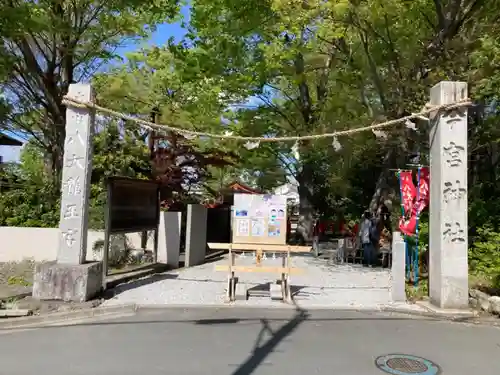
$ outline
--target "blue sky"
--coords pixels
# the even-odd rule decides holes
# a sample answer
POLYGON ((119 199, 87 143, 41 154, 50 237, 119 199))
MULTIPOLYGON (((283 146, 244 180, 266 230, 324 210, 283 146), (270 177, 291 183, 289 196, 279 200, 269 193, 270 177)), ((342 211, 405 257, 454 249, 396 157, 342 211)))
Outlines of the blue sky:
MULTIPOLYGON (((170 37, 174 37, 176 41, 180 41, 187 31, 181 27, 181 22, 177 22, 172 24, 164 24, 160 25, 152 36, 146 43, 136 44, 128 44, 118 50, 118 54, 125 58, 125 54, 141 48, 144 44, 161 46, 167 42, 170 37)), ((3 158, 3 162, 15 161, 19 161, 20 147, 0 146, 0 154, 3 158)), ((184 22, 189 22, 189 6, 185 6, 181 9, 181 13, 184 17, 184 22)), ((6 132, 9 135, 18 138, 13 134, 6 132)))

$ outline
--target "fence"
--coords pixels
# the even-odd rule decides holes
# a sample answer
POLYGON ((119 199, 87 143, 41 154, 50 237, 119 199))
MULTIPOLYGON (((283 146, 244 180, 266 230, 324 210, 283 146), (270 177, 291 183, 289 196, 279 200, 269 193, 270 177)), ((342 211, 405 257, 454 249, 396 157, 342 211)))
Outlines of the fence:
MULTIPOLYGON (((188 205, 185 221, 186 231, 182 232, 181 212, 161 212, 160 216, 158 252, 158 262, 168 265, 171 269, 179 267, 181 247, 185 247, 184 266, 195 266, 204 262, 207 250, 206 234, 210 227, 210 222, 207 222, 207 209, 199 205, 188 205)), ((56 260, 60 231, 56 228, 10 227, 0 227, 0 262, 16 262, 29 259, 39 262, 56 260)), ((87 234, 86 261, 102 260, 102 246, 98 252, 94 251, 94 244, 104 242, 104 231, 98 231, 88 230, 87 234)), ((142 249, 142 233, 129 233, 117 239, 122 242, 117 244, 116 248, 142 249)), ((146 249, 152 250, 154 246, 153 241, 153 236, 147 236, 146 249)))

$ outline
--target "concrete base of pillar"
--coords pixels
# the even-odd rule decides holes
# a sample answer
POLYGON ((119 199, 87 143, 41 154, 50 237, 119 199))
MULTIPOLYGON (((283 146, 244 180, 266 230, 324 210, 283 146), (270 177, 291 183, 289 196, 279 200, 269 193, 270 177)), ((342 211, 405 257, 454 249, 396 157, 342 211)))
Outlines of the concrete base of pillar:
POLYGON ((61 264, 54 262, 50 262, 37 265, 34 272, 33 298, 44 300, 59 300, 77 302, 84 302, 96 296, 102 290, 103 280, 103 267, 102 262, 95 262, 78 265, 65 264, 61 264))

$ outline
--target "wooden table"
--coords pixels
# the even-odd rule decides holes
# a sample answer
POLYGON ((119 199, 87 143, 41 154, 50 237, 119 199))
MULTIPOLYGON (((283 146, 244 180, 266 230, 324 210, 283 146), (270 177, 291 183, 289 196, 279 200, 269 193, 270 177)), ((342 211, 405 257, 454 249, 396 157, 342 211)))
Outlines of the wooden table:
POLYGON ((228 281, 226 295, 226 302, 232 302, 236 300, 236 295, 242 295, 246 300, 248 297, 248 291, 242 291, 242 293, 237 293, 237 289, 239 278, 235 276, 236 272, 240 272, 244 273, 249 272, 274 273, 280 274, 281 278, 277 281, 276 285, 270 285, 270 297, 273 299, 281 299, 288 303, 292 303, 292 297, 290 289, 290 275, 302 273, 303 269, 292 267, 291 261, 291 253, 309 253, 312 247, 304 246, 281 245, 269 244, 251 244, 229 243, 208 243, 210 249, 229 250, 228 265, 216 265, 215 270, 228 272, 228 281), (255 252, 255 265, 250 266, 246 265, 236 265, 235 260, 236 254, 246 251, 255 252), (261 265, 265 253, 280 253, 282 260, 282 265, 279 267, 274 266, 270 267, 261 265), (276 289, 280 290, 281 298, 276 298, 276 289))

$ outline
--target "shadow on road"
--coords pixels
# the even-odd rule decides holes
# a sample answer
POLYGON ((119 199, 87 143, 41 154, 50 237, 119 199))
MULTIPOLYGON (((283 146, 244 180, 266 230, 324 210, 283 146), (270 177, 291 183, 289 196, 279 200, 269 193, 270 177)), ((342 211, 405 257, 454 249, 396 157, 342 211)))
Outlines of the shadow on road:
MULTIPOLYGON (((306 311, 297 307, 295 316, 290 320, 278 330, 275 333, 270 326, 270 321, 276 321, 273 319, 253 319, 253 321, 260 320, 262 327, 257 336, 253 351, 249 356, 236 370, 232 372, 232 375, 244 375, 252 374, 281 341, 291 334, 303 321, 308 319, 309 315, 306 311), (263 344, 261 344, 263 336, 267 331, 272 337, 263 344)), ((194 321, 195 324, 202 325, 233 324, 239 323, 245 320, 241 319, 204 319, 202 320, 194 321)))
POLYGON ((277 346, 279 343, 297 329, 300 324, 309 317, 309 314, 304 310, 297 308, 295 316, 279 329, 275 332, 273 332, 267 319, 261 319, 262 327, 257 337, 253 351, 245 361, 239 365, 237 369, 231 373, 234 375, 245 375, 252 374, 266 358, 277 346), (261 345, 262 337, 267 331, 272 337, 261 345))

